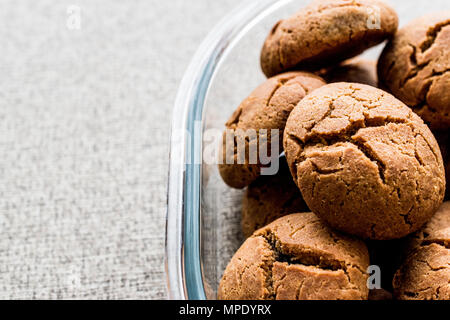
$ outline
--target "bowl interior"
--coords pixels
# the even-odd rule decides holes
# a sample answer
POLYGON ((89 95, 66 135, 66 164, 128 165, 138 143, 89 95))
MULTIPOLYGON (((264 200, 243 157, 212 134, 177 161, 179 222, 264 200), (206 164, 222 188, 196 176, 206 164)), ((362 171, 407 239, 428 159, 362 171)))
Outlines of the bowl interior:
MULTIPOLYGON (((259 58, 262 45, 269 31, 276 22, 291 15, 310 1, 304 0, 294 0, 278 9, 267 17, 263 19, 247 32, 219 63, 218 69, 211 82, 204 110, 202 127, 204 135, 203 148, 204 153, 211 153, 211 137, 221 135, 225 123, 244 98, 265 79, 260 67, 259 58)), ((215 299, 219 281, 227 264, 244 239, 242 234, 240 225, 243 190, 235 190, 227 187, 221 179, 216 164, 202 162, 201 208, 201 259, 205 291, 208 299, 215 299)), ((398 11, 401 26, 409 21, 428 12, 450 9, 450 0, 436 0, 431 2, 422 2, 406 0, 387 1, 398 11)), ((377 59, 384 45, 383 44, 364 52, 363 58, 373 60, 377 59)))

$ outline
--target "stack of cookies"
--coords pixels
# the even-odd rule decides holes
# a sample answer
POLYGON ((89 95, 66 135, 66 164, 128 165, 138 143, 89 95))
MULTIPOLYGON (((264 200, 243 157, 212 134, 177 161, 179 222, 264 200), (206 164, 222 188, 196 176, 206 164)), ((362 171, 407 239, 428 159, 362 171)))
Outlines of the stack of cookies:
POLYGON ((232 188, 246 189, 243 200, 242 229, 247 238, 227 266, 218 289, 218 299, 390 299, 450 300, 450 202, 444 202, 450 166, 449 136, 450 130, 450 12, 441 12, 421 17, 398 30, 398 16, 391 7, 377 0, 316 0, 291 17, 277 23, 269 33, 261 52, 261 67, 268 80, 255 89, 240 105, 226 124, 219 168, 223 181, 232 188), (264 175, 262 170, 270 165, 252 157, 250 150, 264 143, 268 150, 278 150, 279 170, 275 175, 264 175), (385 41, 386 46, 377 63, 354 58, 366 50, 385 41), (245 152, 242 161, 231 161, 240 158, 237 146, 228 147, 226 135, 232 131, 235 140, 245 141, 245 152), (249 137, 245 133, 250 129, 262 134, 249 137))

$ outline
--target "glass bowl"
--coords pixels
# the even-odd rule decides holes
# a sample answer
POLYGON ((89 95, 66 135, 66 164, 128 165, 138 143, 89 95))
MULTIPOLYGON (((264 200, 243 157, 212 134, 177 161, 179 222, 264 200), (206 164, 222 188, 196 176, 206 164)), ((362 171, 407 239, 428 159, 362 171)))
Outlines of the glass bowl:
MULTIPOLYGON (((247 0, 223 19, 209 34, 197 51, 181 82, 175 102, 173 114, 168 187, 168 205, 166 227, 166 268, 169 298, 174 299, 215 299, 220 278, 228 262, 243 240, 240 226, 242 191, 229 188, 222 182, 215 161, 214 147, 218 145, 216 138, 220 138, 226 121, 244 98, 265 79, 259 64, 259 57, 262 44, 273 25, 281 19, 289 16, 307 4, 309 0, 247 0)), ((436 0, 430 3, 406 0, 397 0, 390 2, 400 16, 400 25, 428 12, 450 9, 450 0, 436 0)), ((376 60, 384 45, 380 45, 365 52, 363 57, 376 60)))

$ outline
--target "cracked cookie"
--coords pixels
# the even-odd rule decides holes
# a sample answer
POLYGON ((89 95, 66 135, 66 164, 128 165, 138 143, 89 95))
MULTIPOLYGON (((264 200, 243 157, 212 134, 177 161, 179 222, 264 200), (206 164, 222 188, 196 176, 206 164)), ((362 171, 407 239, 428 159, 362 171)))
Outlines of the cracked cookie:
POLYGON ((264 44, 261 54, 261 66, 264 73, 269 77, 284 71, 294 69, 319 69, 358 55, 367 49, 382 42, 390 37, 396 32, 398 25, 398 18, 396 12, 383 2, 374 0, 319 0, 313 2, 288 19, 280 21, 273 27, 264 44))
POLYGON ((393 39, 386 47, 380 58, 378 68, 380 83, 417 113, 434 129, 450 129, 450 93, 448 89, 450 85, 450 11, 425 16, 411 22, 399 31, 393 39))
POLYGON ((250 184, 245 193, 243 199, 241 224, 243 233, 246 238, 252 235, 253 232, 265 226, 275 220, 285 215, 300 212, 310 212, 291 176, 285 158, 282 158, 280 162, 280 168, 277 174, 272 176, 262 176, 258 178, 250 184))
POLYGON ((227 122, 222 142, 220 157, 219 172, 225 183, 231 187, 240 189, 246 187, 260 175, 262 165, 257 154, 255 155, 257 159, 253 161, 249 154, 251 149, 258 150, 259 139, 257 135, 261 129, 267 129, 267 149, 270 153, 272 140, 271 129, 279 129, 279 135, 276 140, 282 150, 282 134, 288 117, 293 108, 309 93, 325 84, 321 78, 313 74, 304 72, 289 72, 269 79, 252 92, 249 97, 245 99, 227 122), (245 142, 245 158, 242 164, 238 163, 239 150, 236 146, 238 140, 245 142), (234 146, 226 148, 227 140, 227 134, 234 133, 234 146), (246 134, 249 129, 256 130, 256 136, 246 134))
POLYGON ((358 59, 352 59, 336 66, 325 70, 317 74, 325 79, 326 83, 346 82, 366 84, 374 87, 378 87, 377 66, 375 61, 366 60, 358 59))
POLYGON ((450 201, 446 201, 448 202, 444 202, 436 213, 432 218, 423 228, 406 239, 407 243, 406 250, 407 254, 421 247, 421 246, 433 243, 439 243, 450 244, 450 201))
POLYGON ((410 247, 410 253, 406 260, 396 273, 393 280, 394 294, 397 299, 406 300, 450 300, 450 202, 445 202, 435 215, 425 227, 413 237, 410 247))
POLYGON ((379 89, 361 84, 337 83, 327 85, 318 89, 301 101, 291 113, 287 122, 284 134, 284 149, 291 172, 309 208, 332 227, 345 232, 365 238, 383 240, 400 238, 416 231, 426 223, 438 209, 443 200, 445 189, 445 175, 442 157, 436 140, 427 126, 413 111, 391 95, 379 89))
POLYGON ((369 259, 366 245, 362 241, 352 237, 340 234, 330 229, 321 222, 319 218, 312 213, 301 213, 284 216, 256 232, 243 243, 226 268, 218 289, 218 299, 225 300, 247 299, 306 300, 364 300, 368 299, 367 277, 366 271, 369 264, 369 259))

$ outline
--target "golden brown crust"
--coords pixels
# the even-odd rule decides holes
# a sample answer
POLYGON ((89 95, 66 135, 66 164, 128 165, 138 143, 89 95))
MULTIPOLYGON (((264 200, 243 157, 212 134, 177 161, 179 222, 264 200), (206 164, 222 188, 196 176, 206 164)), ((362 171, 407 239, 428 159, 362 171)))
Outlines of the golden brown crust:
POLYGON ((450 11, 425 16, 411 22, 399 31, 385 49, 379 61, 378 70, 380 83, 387 88, 398 98, 408 105, 426 121, 434 129, 443 129, 450 128, 450 93, 448 89, 450 82, 450 11))
POLYGON ((405 252, 407 257, 405 261, 395 274, 393 283, 395 298, 408 300, 412 299, 417 300, 450 300, 450 202, 445 202, 439 209, 430 221, 420 231, 409 237, 405 252))
POLYGON ((261 129, 266 129, 268 133, 268 143, 267 150, 271 151, 271 129, 278 129, 280 133, 278 143, 282 150, 282 135, 286 121, 291 111, 299 101, 305 97, 308 93, 325 84, 321 78, 313 74, 304 72, 289 72, 269 79, 253 91, 248 98, 245 99, 231 117, 226 124, 227 130, 234 132, 237 139, 241 139, 245 140, 246 149, 245 164, 238 164, 237 160, 238 156, 236 148, 230 148, 226 151, 226 140, 225 136, 227 132, 225 130, 222 142, 221 163, 219 166, 219 171, 225 183, 234 188, 243 188, 248 185, 260 175, 261 164, 259 162, 252 164, 249 157, 250 146, 258 146, 258 137, 251 137, 246 139, 245 134, 248 129, 255 129, 257 134, 261 129), (234 160, 234 164, 227 164, 227 151, 228 153, 228 158, 234 160))
POLYGON ((252 300, 256 299, 265 300, 272 298, 273 294, 273 290, 271 284, 271 270, 276 259, 276 254, 272 249, 267 240, 262 237, 252 237, 247 239, 235 254, 228 265, 220 283, 218 291, 218 300, 240 299, 245 300, 252 300))
POLYGON ((407 258, 405 262, 395 275, 393 282, 394 290, 394 294, 397 299, 404 300, 450 300, 450 248, 439 244, 432 243, 422 247, 414 252, 407 258))
POLYGON ((415 113, 395 98, 381 90, 361 84, 337 83, 322 87, 301 101, 291 113, 287 123, 284 135, 284 148, 291 172, 308 206, 331 226, 339 230, 366 238, 384 240, 399 238, 416 231, 431 218, 442 202, 445 190, 445 177, 442 157, 436 140, 429 129, 415 113))
POLYGON ((450 201, 448 201, 443 203, 439 209, 429 222, 420 230, 407 238, 406 254, 408 254, 422 246, 427 245, 432 243, 436 243, 441 244, 448 247, 450 244, 450 201))
POLYGON ((261 53, 261 64, 263 72, 268 76, 272 76, 281 72, 295 68, 301 69, 318 68, 331 65, 357 55, 366 49, 383 41, 394 34, 398 26, 398 17, 394 10, 381 1, 371 0, 318 0, 313 2, 288 19, 278 22, 273 28, 266 40, 261 53), (373 28, 370 23, 374 8, 380 9, 380 27, 373 28))
POLYGON ((421 237, 422 244, 433 243, 440 243, 447 247, 450 245, 450 202, 448 201, 443 203, 439 209, 433 217, 421 231, 420 234, 421 234, 420 239, 421 237))
POLYGON ((290 214, 300 212, 310 212, 310 211, 303 199, 299 190, 293 180, 286 162, 283 157, 280 162, 280 168, 278 173, 273 176, 261 176, 251 183, 245 193, 243 199, 241 224, 243 233, 245 237, 251 236, 256 230, 261 228, 281 217, 290 214))
POLYGON ((367 299, 368 295, 366 270, 369 264, 367 248, 363 242, 354 238, 337 233, 328 228, 313 213, 300 213, 282 217, 254 233, 252 237, 248 238, 237 252, 228 265, 219 286, 218 298, 227 300, 242 299, 293 299, 297 300, 332 299, 367 299))

